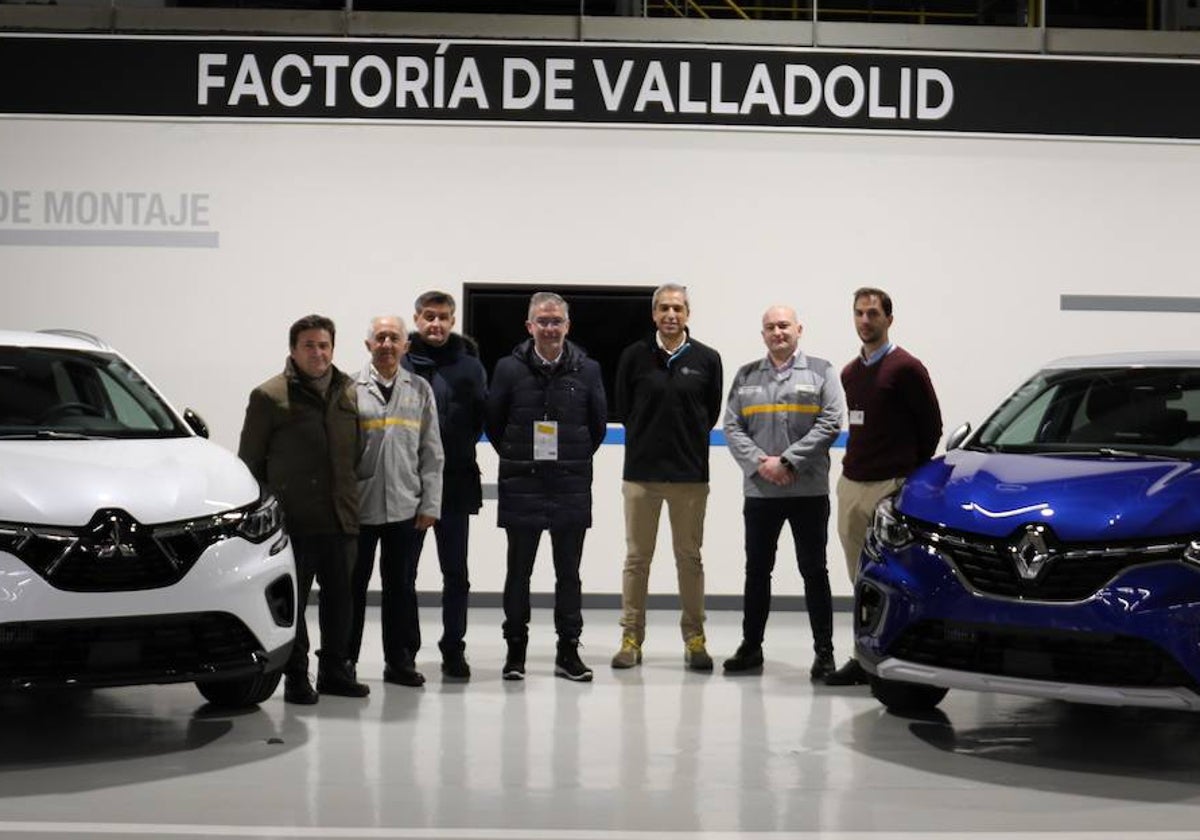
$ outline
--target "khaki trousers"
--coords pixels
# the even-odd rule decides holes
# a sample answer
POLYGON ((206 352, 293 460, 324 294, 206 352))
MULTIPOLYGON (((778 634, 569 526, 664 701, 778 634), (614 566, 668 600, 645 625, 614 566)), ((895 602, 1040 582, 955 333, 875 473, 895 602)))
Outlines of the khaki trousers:
POLYGON ((633 636, 640 644, 645 638, 645 614, 650 566, 655 550, 662 504, 667 504, 682 612, 681 630, 684 641, 704 633, 704 574, 701 556, 704 522, 709 486, 707 482, 644 482, 624 481, 622 486, 626 531, 627 554, 623 574, 622 610, 621 625, 625 634, 633 636))
POLYGON ((879 501, 898 490, 903 485, 904 478, 895 478, 878 481, 864 482, 853 481, 841 476, 837 482, 836 491, 838 503, 837 528, 839 537, 843 547, 849 579, 853 583, 857 577, 860 558, 872 521, 875 508, 879 501))

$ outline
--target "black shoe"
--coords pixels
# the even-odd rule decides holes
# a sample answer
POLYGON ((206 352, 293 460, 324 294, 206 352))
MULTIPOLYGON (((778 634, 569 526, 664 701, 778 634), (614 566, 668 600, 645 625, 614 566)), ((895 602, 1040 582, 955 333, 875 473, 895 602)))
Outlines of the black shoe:
POLYGON ((349 662, 339 663, 323 663, 318 672, 316 688, 317 693, 355 698, 363 698, 369 695, 371 689, 367 685, 358 681, 355 674, 354 664, 349 662))
POLYGON ((503 679, 513 681, 525 679, 525 662, 527 643, 527 639, 508 639, 507 644, 507 651, 506 660, 502 672, 503 679))
POLYGON ((734 655, 723 662, 723 670, 728 673, 754 673, 761 672, 764 664, 764 659, 761 646, 753 645, 743 642, 738 648, 734 655))
POLYGON ((410 664, 386 665, 383 672, 383 681, 387 683, 411 687, 422 687, 426 681, 424 675, 416 669, 414 665, 410 664))
POLYGON ((832 652, 823 652, 817 654, 810 671, 810 678, 814 681, 822 681, 832 674, 836 671, 836 664, 832 652))
POLYGON ((866 685, 868 681, 868 676, 856 659, 849 659, 847 663, 826 677, 825 684, 829 686, 849 686, 866 685))
POLYGON ((458 681, 466 681, 470 679, 471 671, 464 654, 460 651, 444 653, 441 668, 441 672, 446 679, 458 681))
POLYGON ((284 702, 300 705, 316 705, 320 699, 318 693, 312 686, 307 674, 293 676, 286 674, 284 682, 284 702))
POLYGON ((585 665, 580 657, 580 642, 575 638, 559 638, 558 643, 558 654, 554 660, 554 676, 573 680, 577 683, 592 683, 592 669, 585 665))
POLYGON ((593 671, 584 664, 578 654, 578 640, 559 640, 555 665, 555 675, 574 681, 581 682, 593 681, 593 671))

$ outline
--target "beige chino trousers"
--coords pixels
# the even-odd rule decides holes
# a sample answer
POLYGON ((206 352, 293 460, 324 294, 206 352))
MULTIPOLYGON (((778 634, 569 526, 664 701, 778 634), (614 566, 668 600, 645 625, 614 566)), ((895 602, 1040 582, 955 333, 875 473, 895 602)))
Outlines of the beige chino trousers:
POLYGON ((640 644, 645 636, 645 615, 650 566, 655 550, 662 504, 666 502, 672 537, 681 607, 681 630, 684 641, 704 633, 704 573, 701 555, 704 523, 709 487, 707 482, 646 482, 624 481, 622 485, 626 531, 627 554, 623 574, 622 610, 621 626, 625 635, 633 636, 640 644))
POLYGON ((836 491, 838 505, 837 524, 838 534, 844 551, 849 579, 852 584, 856 581, 860 558, 873 518, 875 508, 882 499, 895 492, 902 486, 904 478, 897 478, 867 482, 854 481, 841 476, 837 482, 836 491))

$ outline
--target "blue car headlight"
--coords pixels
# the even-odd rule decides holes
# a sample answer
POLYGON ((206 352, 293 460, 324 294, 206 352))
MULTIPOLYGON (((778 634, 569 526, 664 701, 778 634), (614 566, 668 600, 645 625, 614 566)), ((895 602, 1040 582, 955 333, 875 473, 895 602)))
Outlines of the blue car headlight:
POLYGON ((1183 559, 1188 562, 1200 566, 1200 538, 1191 541, 1184 550, 1183 559))
POLYGON ((913 534, 901 515, 895 509, 895 496, 888 496, 876 506, 866 547, 868 555, 877 560, 879 559, 879 548, 900 549, 913 542, 913 534))

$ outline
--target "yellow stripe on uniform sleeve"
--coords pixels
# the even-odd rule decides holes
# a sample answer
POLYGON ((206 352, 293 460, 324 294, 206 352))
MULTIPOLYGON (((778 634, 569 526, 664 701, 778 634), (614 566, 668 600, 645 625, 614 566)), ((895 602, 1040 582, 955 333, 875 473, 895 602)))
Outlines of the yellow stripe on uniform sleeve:
POLYGON ((741 412, 742 416, 773 413, 790 413, 815 414, 820 411, 820 406, 816 405, 787 403, 789 404, 765 404, 745 406, 741 412))
POLYGON ((370 431, 393 426, 402 426, 408 428, 421 429, 421 421, 412 419, 395 417, 387 417, 360 421, 360 425, 363 430, 370 431))

